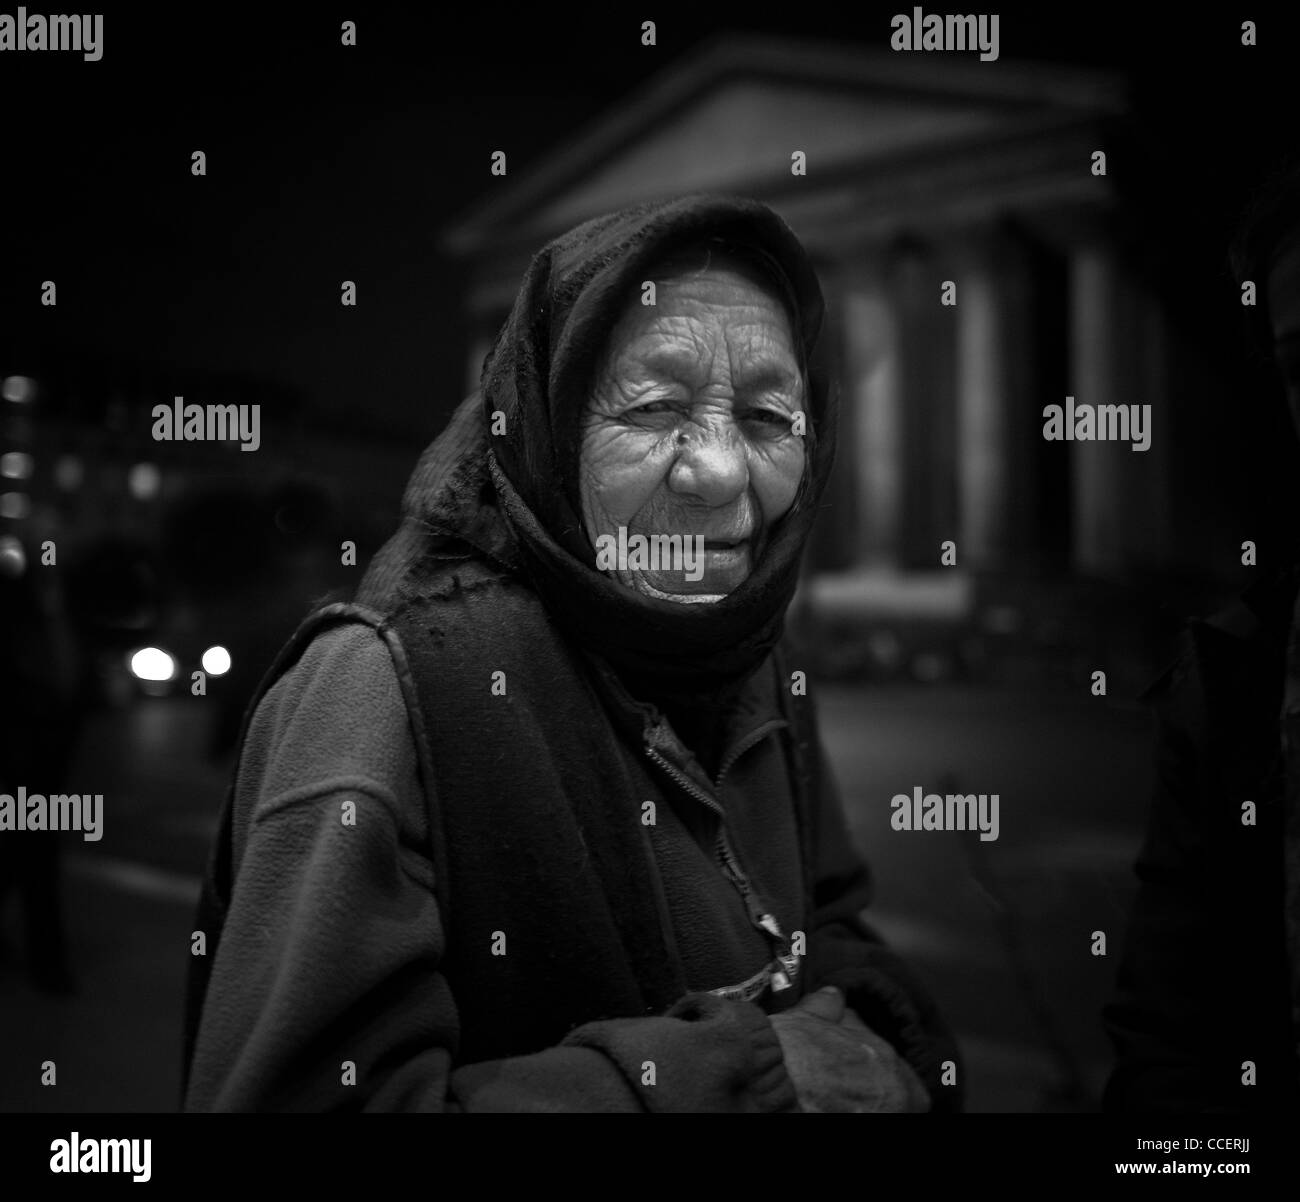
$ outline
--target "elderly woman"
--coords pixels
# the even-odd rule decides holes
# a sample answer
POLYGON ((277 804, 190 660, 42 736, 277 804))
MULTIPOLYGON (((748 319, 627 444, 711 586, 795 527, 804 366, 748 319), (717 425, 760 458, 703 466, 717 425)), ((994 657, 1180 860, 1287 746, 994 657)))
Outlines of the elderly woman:
POLYGON ((959 1106, 955 1047, 926 995, 859 916, 870 897, 869 875, 852 850, 819 741, 811 700, 778 643, 834 448, 835 404, 807 368, 823 311, 820 290, 805 253, 784 223, 758 202, 695 196, 593 219, 537 254, 473 394, 426 452, 407 489, 403 525, 373 561, 354 604, 325 607, 299 630, 256 697, 199 916, 207 953, 195 959, 188 1004, 188 1109, 555 1110, 942 1110, 959 1106))

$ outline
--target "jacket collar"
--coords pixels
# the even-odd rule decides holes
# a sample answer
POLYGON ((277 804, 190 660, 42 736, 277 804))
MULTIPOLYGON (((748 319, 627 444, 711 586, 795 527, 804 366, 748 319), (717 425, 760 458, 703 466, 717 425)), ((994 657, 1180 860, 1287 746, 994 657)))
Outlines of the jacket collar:
MULTIPOLYGON (((694 754, 681 740, 666 717, 654 704, 635 699, 607 662, 595 653, 583 652, 591 668, 592 680, 619 728, 629 741, 643 751, 655 751, 707 793, 716 793, 718 782, 712 781, 694 754)), ((722 772, 751 743, 770 731, 775 731, 790 725, 781 712, 776 692, 777 683, 772 661, 768 658, 747 679, 724 718, 722 772)))

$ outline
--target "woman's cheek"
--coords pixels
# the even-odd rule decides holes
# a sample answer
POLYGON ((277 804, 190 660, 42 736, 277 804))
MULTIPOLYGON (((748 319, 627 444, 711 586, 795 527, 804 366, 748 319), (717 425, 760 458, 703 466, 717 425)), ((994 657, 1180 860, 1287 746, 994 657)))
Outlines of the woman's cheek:
POLYGON ((756 447, 751 460, 751 481, 767 523, 775 522, 790 509, 797 494, 806 466, 806 448, 803 438, 789 437, 756 447))
POLYGON ((628 525, 657 492, 666 475, 672 458, 671 440, 650 432, 625 430, 605 443, 591 464, 591 479, 602 508, 608 516, 623 525, 628 525))

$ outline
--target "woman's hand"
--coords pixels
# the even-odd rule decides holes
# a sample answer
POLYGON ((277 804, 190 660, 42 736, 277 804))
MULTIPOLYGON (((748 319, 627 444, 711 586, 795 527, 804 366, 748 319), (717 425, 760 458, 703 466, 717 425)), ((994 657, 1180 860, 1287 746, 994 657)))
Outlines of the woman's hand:
POLYGON ((916 1073, 887 1042, 870 1030, 846 1003, 842 991, 829 986, 806 997, 790 1009, 769 1018, 781 1042, 785 1063, 802 1109, 809 1112, 924 1112, 930 1108, 930 1097, 916 1073))

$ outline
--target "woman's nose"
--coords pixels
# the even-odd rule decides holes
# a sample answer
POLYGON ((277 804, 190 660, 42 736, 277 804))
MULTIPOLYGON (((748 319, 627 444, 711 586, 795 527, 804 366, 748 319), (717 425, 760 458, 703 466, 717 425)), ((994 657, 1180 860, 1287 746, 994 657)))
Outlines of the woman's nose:
POLYGON ((749 477, 745 441, 735 422, 729 419, 713 419, 705 424, 690 423, 677 433, 677 453, 669 477, 669 486, 674 492, 694 497, 709 507, 718 507, 729 503, 748 489, 749 477))

